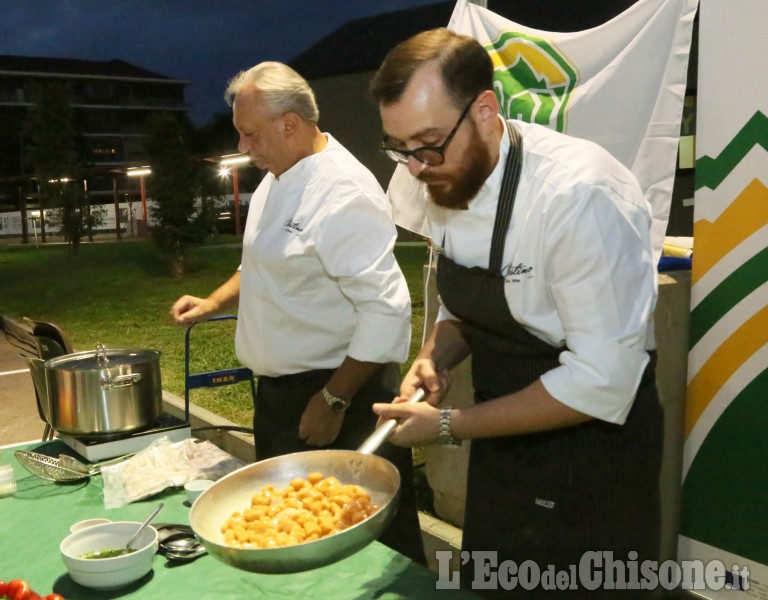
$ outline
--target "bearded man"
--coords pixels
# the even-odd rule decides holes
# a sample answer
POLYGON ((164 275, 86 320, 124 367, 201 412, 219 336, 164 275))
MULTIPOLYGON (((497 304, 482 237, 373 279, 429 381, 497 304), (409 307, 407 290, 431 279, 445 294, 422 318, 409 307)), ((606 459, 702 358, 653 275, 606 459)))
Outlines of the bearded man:
MULTIPOLYGON (((545 127, 502 118, 493 88, 493 65, 487 52, 472 38, 441 29, 420 33, 392 49, 374 78, 370 89, 379 106, 384 132, 383 149, 425 188, 432 241, 440 252, 436 278, 441 306, 432 333, 405 376, 396 403, 373 405, 379 417, 399 419, 390 441, 405 446, 472 440, 462 550, 495 552, 495 563, 535 561, 542 573, 550 565, 571 575, 587 552, 612 552, 616 561, 654 559, 659 549, 659 475, 662 441, 662 415, 655 387, 653 341, 647 336, 656 300, 656 278, 650 242, 651 213, 635 177, 598 145, 558 133, 545 127), (471 355, 475 405, 458 408, 440 405, 447 392, 450 369, 471 355), (410 404, 403 402, 420 387, 428 390, 427 403, 410 404)), ((586 590, 581 581, 571 581, 569 598, 630 596, 636 592, 602 589, 586 590)), ((476 589, 487 597, 548 596, 552 590, 499 589, 476 589)), ((462 552, 461 585, 478 588, 477 574, 485 572, 462 552)))

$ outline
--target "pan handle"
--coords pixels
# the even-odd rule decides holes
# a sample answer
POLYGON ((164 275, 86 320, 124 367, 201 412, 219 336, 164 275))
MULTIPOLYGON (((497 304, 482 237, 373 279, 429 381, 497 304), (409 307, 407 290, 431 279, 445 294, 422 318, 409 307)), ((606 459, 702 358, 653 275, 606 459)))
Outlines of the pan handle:
MULTIPOLYGON (((389 436, 398 423, 397 419, 389 419, 377 427, 374 431, 362 444, 357 451, 364 454, 373 454, 379 447, 389 436)), ((425 389, 421 388, 408 398, 407 403, 416 403, 424 400, 426 396, 425 389)))

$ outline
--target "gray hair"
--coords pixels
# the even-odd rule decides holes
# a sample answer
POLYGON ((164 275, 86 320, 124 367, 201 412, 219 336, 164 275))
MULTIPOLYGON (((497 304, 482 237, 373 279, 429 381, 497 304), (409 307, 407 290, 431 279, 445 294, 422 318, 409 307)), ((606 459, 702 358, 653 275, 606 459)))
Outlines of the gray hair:
POLYGON ((319 112, 313 92, 306 80, 290 67, 282 63, 276 62, 263 62, 247 70, 242 71, 230 80, 224 96, 229 106, 233 105, 236 95, 242 90, 249 87, 259 94, 259 98, 273 115, 291 112, 295 113, 307 121, 316 124, 319 118, 319 112))

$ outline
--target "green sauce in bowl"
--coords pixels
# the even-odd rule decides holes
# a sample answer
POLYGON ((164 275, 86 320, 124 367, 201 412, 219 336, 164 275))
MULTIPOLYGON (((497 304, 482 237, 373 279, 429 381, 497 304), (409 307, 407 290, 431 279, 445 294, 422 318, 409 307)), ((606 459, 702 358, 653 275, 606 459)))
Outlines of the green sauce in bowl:
MULTIPOLYGON (((116 549, 107 549, 90 552, 82 555, 80 558, 89 559, 98 559, 111 558, 119 556, 123 554, 123 548, 118 548, 116 549)), ((133 549, 128 549, 125 555, 135 552, 137 551, 133 549)))

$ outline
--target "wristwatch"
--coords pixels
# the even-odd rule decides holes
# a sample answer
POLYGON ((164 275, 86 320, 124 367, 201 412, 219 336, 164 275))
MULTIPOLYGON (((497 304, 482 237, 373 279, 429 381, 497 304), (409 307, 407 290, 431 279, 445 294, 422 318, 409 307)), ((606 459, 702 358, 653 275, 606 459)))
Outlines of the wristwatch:
POLYGON ((350 405, 350 400, 343 399, 339 397, 333 395, 328 391, 326 387, 323 387, 321 391, 322 394, 329 407, 334 411, 338 412, 342 412, 346 410, 350 405))
POLYGON ((451 431, 451 416, 452 406, 447 406, 440 409, 439 426, 439 435, 438 440, 440 445, 455 446, 461 446, 461 440, 454 437, 451 431))

